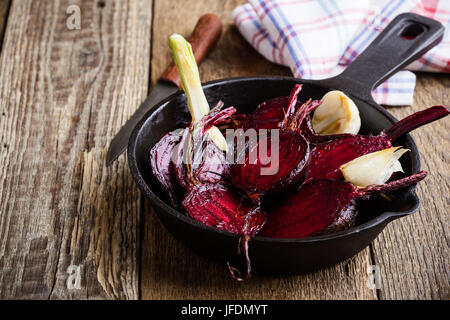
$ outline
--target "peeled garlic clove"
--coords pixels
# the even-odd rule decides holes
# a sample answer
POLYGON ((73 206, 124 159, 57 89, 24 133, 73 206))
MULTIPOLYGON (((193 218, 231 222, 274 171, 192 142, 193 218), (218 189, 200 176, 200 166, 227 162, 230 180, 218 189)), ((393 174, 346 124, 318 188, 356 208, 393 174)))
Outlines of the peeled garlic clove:
POLYGON ((393 147, 368 154, 357 158, 341 166, 340 169, 346 181, 350 182, 359 187, 365 187, 371 185, 382 185, 391 177, 394 172, 404 172, 398 159, 409 150, 401 147, 393 147))
POLYGON ((327 93, 323 96, 322 101, 315 111, 312 120, 312 125, 316 133, 320 135, 340 134, 345 133, 357 134, 360 130, 361 122, 358 109, 353 101, 342 92, 337 90, 335 90, 327 93))

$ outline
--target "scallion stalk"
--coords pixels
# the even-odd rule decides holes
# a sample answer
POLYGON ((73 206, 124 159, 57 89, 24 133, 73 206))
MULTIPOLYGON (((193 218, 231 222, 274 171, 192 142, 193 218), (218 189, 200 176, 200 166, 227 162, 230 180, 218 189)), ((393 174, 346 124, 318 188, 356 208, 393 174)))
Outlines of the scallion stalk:
MULTIPOLYGON (((200 79, 198 68, 193 54, 191 45, 179 34, 172 34, 169 39, 169 43, 173 58, 177 67, 178 73, 179 73, 182 87, 187 97, 188 108, 194 123, 200 121, 203 117, 209 113, 210 109, 203 90, 200 79)), ((227 149, 227 144, 224 136, 217 127, 211 127, 208 131, 209 136, 220 149, 226 151, 227 149)))

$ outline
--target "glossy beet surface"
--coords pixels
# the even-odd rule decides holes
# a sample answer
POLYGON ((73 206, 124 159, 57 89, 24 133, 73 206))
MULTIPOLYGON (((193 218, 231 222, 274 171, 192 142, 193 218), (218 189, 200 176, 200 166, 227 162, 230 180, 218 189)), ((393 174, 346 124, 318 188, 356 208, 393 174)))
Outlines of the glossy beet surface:
POLYGON ((298 103, 298 97, 303 85, 296 84, 291 91, 289 97, 279 97, 259 104, 258 108, 248 116, 242 127, 248 132, 254 130, 259 132, 256 142, 252 144, 250 138, 243 150, 237 154, 237 160, 231 170, 231 177, 233 184, 246 192, 253 199, 257 199, 260 195, 283 192, 296 187, 302 182, 310 161, 310 147, 309 142, 302 134, 300 127, 304 119, 313 109, 319 105, 318 101, 309 100, 304 103, 298 103), (261 155, 261 146, 266 146, 266 158, 261 155), (262 129, 269 129, 267 133, 262 129))
POLYGON ((405 178, 387 183, 383 185, 371 186, 364 188, 357 188, 350 183, 344 181, 325 179, 320 179, 305 183, 294 195, 290 196, 273 209, 269 214, 270 218, 263 229, 261 235, 266 236, 280 238, 297 238, 324 233, 334 232, 348 227, 353 225, 356 217, 356 200, 366 197, 371 194, 396 190, 418 182, 426 177, 426 172, 421 172, 405 178))
POLYGON ((219 229, 242 235, 253 235, 259 232, 266 220, 266 215, 259 206, 255 205, 246 197, 220 184, 202 184, 194 187, 187 195, 183 201, 183 206, 189 216, 209 226, 219 229))
MULTIPOLYGON (((262 163, 261 157, 257 157, 255 162, 251 161, 250 155, 258 153, 259 147, 262 144, 267 145, 267 156, 270 157, 272 144, 270 131, 267 135, 258 135, 258 143, 250 148, 246 148, 243 157, 243 164, 233 164, 231 171, 231 176, 233 184, 247 192, 250 196, 263 194, 273 192, 279 192, 289 187, 289 185, 298 183, 303 179, 304 173, 309 163, 310 154, 309 145, 303 136, 294 133, 288 130, 278 130, 279 148, 278 157, 274 157, 275 160, 269 163, 262 163)), ((239 159, 242 156, 238 154, 239 159)))
POLYGON ((305 184, 293 195, 283 201, 269 212, 270 218, 261 234, 263 236, 279 238, 301 238, 322 232, 335 221, 342 217, 347 216, 349 221, 354 214, 354 207, 350 204, 357 194, 351 184, 345 182, 325 179, 320 179, 305 184))

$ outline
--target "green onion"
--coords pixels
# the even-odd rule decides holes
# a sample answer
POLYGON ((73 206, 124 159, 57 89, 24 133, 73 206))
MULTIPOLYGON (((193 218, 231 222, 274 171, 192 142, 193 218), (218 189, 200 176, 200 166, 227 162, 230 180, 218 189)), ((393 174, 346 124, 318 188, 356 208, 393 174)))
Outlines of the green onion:
MULTIPOLYGON (((194 123, 200 121, 203 117, 209 113, 210 109, 203 90, 200 79, 198 68, 193 54, 191 45, 179 34, 172 34, 169 39, 170 48, 180 77, 182 87, 187 97, 188 108, 194 123)), ((224 136, 217 127, 213 127, 208 130, 209 136, 220 149, 226 151, 227 149, 227 144, 224 136)))

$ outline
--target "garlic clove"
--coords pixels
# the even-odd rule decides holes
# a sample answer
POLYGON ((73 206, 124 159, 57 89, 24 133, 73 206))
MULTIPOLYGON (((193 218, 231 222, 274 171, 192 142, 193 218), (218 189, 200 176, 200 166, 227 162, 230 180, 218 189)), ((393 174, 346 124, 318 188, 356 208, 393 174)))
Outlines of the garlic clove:
POLYGON ((405 153, 409 151, 409 149, 405 149, 401 147, 394 147, 367 154, 357 158, 341 166, 340 169, 346 181, 347 181, 359 187, 365 187, 371 185, 380 185, 385 183, 391 177, 394 172, 404 172, 398 159, 405 153))
POLYGON ((347 133, 357 134, 359 132, 361 125, 361 121, 358 109, 353 101, 342 92, 337 90, 326 93, 323 97, 321 103, 314 113, 312 120, 312 125, 316 133, 320 135, 338 134, 347 133))

